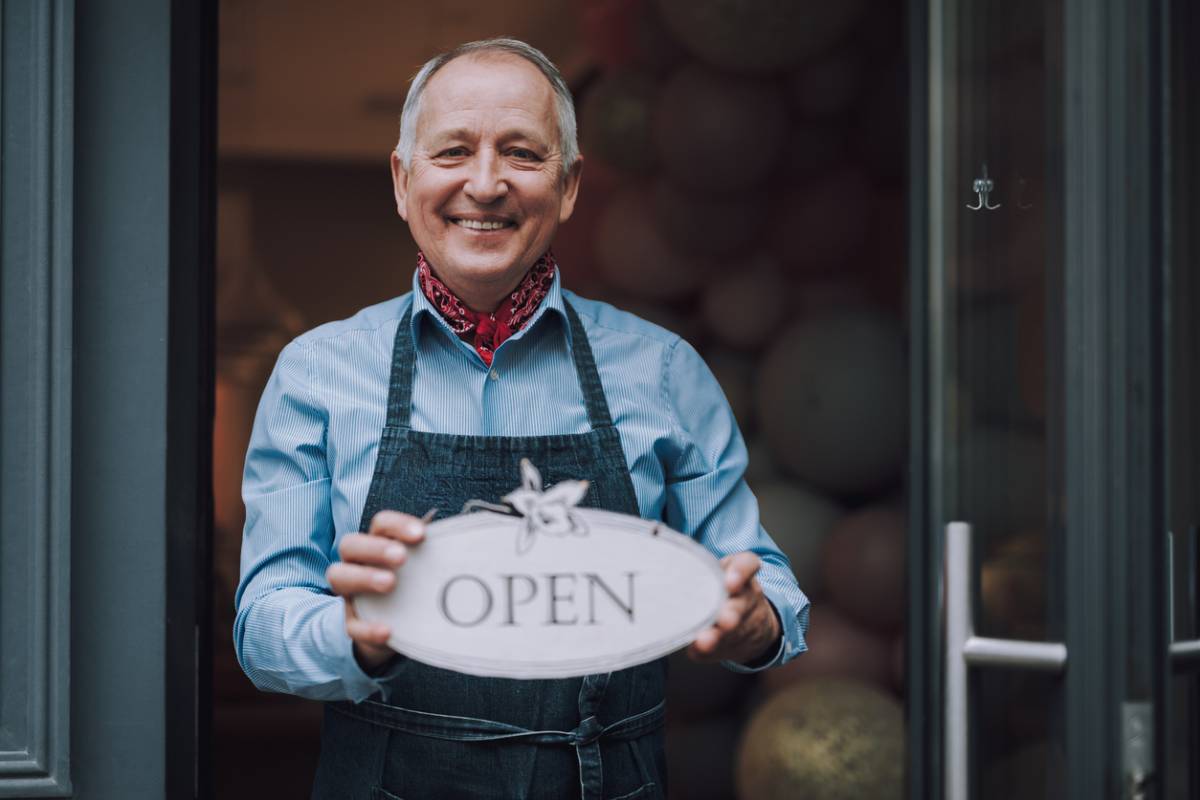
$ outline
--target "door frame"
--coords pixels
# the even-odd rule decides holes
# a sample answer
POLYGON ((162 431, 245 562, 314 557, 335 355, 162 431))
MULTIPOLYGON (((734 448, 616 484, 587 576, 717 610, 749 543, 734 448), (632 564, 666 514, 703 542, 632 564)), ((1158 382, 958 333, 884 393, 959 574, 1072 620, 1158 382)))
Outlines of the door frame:
POLYGON ((929 442, 930 400, 930 274, 924 266, 930 264, 930 171, 931 113, 930 80, 931 69, 930 24, 932 0, 912 0, 908 3, 907 34, 908 93, 909 99, 907 200, 909 321, 909 455, 907 473, 908 514, 907 593, 908 597, 905 664, 906 732, 908 760, 907 791, 908 798, 941 798, 942 713, 939 590, 941 571, 941 537, 936 535, 930 486, 935 474, 929 442))
POLYGON ((191 798, 208 796, 207 740, 211 708, 207 688, 213 381, 213 281, 216 48, 216 0, 90 0, 75 7, 74 187, 74 324, 71 571, 71 659, 71 730, 71 773, 77 797, 89 800, 150 797, 191 798))
POLYGON ((1165 67, 1162 17, 1164 4, 1158 0, 1066 0, 1064 8, 1064 224, 1066 503, 1066 644, 1073 660, 1066 681, 1067 771, 1071 797, 1115 797, 1124 791, 1126 745, 1121 706, 1128 703, 1150 703, 1155 776, 1165 776, 1165 704, 1167 677, 1166 521, 1163 305, 1162 288, 1166 232, 1164 205, 1167 154, 1163 126, 1165 67))
POLYGON ((169 194, 169 261, 167 332, 168 346, 166 413, 167 437, 166 470, 166 707, 165 776, 168 798, 211 798, 212 660, 212 565, 213 507, 212 474, 216 331, 215 306, 218 20, 216 0, 172 0, 170 29, 169 194))

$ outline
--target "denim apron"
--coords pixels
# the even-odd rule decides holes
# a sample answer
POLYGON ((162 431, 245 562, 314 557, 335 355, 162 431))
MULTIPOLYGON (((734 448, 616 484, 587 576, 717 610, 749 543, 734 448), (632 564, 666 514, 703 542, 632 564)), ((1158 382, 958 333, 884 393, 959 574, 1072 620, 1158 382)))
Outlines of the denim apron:
MULTIPOLYGON (((389 672, 387 702, 329 703, 326 708, 313 798, 321 800, 450 800, 460 798, 517 798, 603 800, 666 797, 663 737, 665 659, 608 674, 557 680, 519 680, 476 677, 438 668, 401 656, 389 672)), ((519 460, 526 457, 539 469, 547 486, 562 480, 587 478, 591 483, 582 505, 636 515, 640 514, 617 430, 613 424, 590 346, 578 316, 566 303, 574 363, 592 429, 584 433, 524 437, 470 436, 415 431, 409 426, 415 360, 409 310, 399 324, 394 343, 386 422, 361 523, 364 532, 377 511, 389 508, 417 516, 436 506, 439 517, 454 514, 471 498, 494 502, 520 484, 519 460)))

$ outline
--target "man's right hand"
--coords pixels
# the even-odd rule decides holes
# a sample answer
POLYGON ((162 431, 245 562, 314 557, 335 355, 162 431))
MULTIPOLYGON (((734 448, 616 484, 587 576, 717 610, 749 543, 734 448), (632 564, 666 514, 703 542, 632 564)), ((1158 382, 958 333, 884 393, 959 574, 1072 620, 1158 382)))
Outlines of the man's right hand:
POLYGON ((355 656, 364 671, 370 672, 388 661, 396 653, 387 644, 391 627, 382 623, 365 621, 357 616, 353 601, 355 596, 361 594, 387 594, 394 588, 396 580, 395 570, 406 561, 408 547, 419 544, 424 539, 425 521, 419 518, 393 511, 381 511, 373 517, 367 534, 355 533, 343 535, 338 548, 341 560, 328 568, 326 578, 333 592, 345 599, 346 630, 353 643, 355 656))

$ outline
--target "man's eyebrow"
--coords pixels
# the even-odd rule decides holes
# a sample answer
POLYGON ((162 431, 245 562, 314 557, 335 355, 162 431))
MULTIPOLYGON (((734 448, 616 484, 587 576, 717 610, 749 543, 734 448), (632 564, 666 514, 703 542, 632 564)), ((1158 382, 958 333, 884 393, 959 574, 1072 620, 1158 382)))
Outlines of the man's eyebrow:
POLYGON ((502 141, 525 140, 546 147, 550 146, 551 142, 544 139, 538 134, 523 128, 514 128, 504 132, 499 138, 502 141))
POLYGON ((434 141, 461 140, 470 138, 470 133, 468 129, 464 128, 456 128, 452 129, 442 130, 431 132, 430 139, 434 141))
MULTIPOLYGON (((434 143, 440 143, 451 141, 472 140, 476 134, 468 128, 460 127, 434 131, 430 133, 429 140, 434 143)), ((498 137, 500 141, 507 142, 515 140, 524 140, 544 146, 549 147, 551 143, 529 129, 519 127, 515 127, 504 131, 498 137)))

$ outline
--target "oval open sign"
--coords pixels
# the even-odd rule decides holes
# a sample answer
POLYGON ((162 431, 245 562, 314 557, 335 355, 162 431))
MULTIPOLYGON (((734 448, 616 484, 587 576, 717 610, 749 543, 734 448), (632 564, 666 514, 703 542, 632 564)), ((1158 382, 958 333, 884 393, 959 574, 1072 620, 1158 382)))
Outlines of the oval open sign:
POLYGON ((652 660, 689 644, 700 630, 712 624, 726 595, 721 567, 703 546, 661 524, 626 515, 590 509, 571 508, 571 529, 540 527, 537 520, 486 511, 448 518, 428 525, 425 542, 410 549, 407 563, 398 570, 397 588, 390 595, 357 597, 356 609, 364 619, 387 622, 393 632, 388 644, 400 653, 432 665, 474 675, 515 678, 560 678, 612 671, 652 660))

